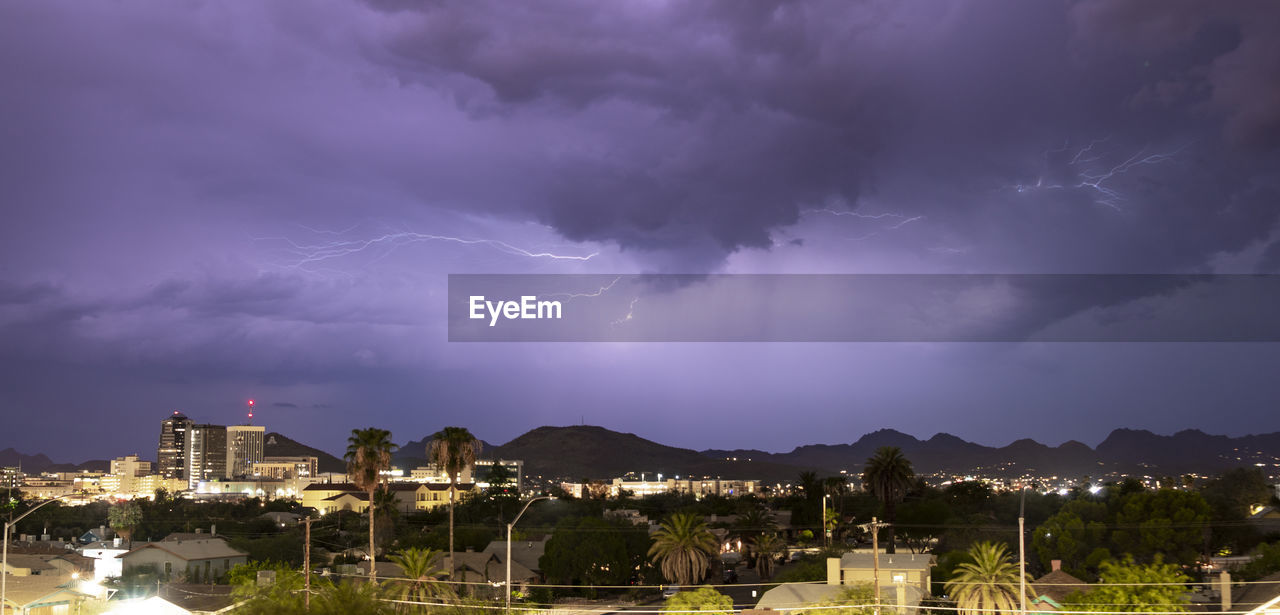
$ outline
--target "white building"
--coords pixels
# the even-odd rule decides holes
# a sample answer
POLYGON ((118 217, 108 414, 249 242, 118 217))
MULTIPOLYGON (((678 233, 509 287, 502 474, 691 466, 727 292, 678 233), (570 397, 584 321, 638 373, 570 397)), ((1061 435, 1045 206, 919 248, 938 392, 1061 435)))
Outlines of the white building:
POLYGON ((263 450, 265 431, 264 426, 242 425, 226 427, 226 478, 236 478, 250 475, 252 470, 252 464, 263 461, 263 450))

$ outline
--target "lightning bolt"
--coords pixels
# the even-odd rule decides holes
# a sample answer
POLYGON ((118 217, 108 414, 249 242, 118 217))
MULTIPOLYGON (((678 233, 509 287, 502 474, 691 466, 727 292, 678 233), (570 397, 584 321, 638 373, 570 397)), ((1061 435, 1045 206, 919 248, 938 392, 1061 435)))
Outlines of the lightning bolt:
MULTIPOLYGON (((383 258, 402 246, 419 243, 440 242, 471 246, 485 246, 506 254, 532 259, 545 259, 562 261, 587 261, 597 256, 598 252, 583 255, 561 254, 548 251, 535 251, 519 247, 501 240, 485 238, 473 238, 406 231, 395 231, 373 237, 358 239, 342 239, 317 243, 300 243, 287 237, 263 237, 256 240, 279 240, 289 244, 285 251, 293 257, 283 266, 293 269, 304 269, 311 264, 340 258, 367 251, 382 250, 375 261, 383 258)), ((353 231, 356 227, 340 231, 319 230, 299 225, 318 235, 344 236, 353 231)))
POLYGON ((585 293, 555 293, 546 295, 552 297, 564 297, 569 298, 592 297, 599 297, 614 287, 621 278, 623 276, 617 276, 608 285, 600 287, 596 291, 585 293))
POLYGON ((611 325, 616 326, 633 320, 634 314, 634 308, 640 297, 634 297, 629 304, 628 312, 621 318, 612 322, 611 325))
POLYGON ((870 214, 846 210, 838 210, 830 208, 806 209, 801 213, 820 213, 838 216, 844 216, 867 220, 893 220, 893 223, 859 236, 846 238, 853 241, 860 241, 872 238, 884 232, 899 229, 908 224, 925 219, 923 215, 912 216, 905 214, 889 212, 870 214))
MULTIPOLYGON (((1042 175, 1033 185, 1019 184, 1012 186, 1017 193, 1025 193, 1042 190, 1084 190, 1095 193, 1095 203, 1121 212, 1120 202, 1127 200, 1122 191, 1113 184, 1112 180, 1139 166, 1161 164, 1174 159, 1187 145, 1183 145, 1169 152, 1149 153, 1149 146, 1145 146, 1136 153, 1112 166, 1096 165, 1109 156, 1102 152, 1095 152, 1095 148, 1111 140, 1109 136, 1092 140, 1086 145, 1077 149, 1065 165, 1075 174, 1077 181, 1073 183, 1046 183, 1042 175)), ((1042 154, 1047 167, 1051 155, 1069 151, 1069 144, 1065 142, 1061 148, 1047 150, 1042 154)))

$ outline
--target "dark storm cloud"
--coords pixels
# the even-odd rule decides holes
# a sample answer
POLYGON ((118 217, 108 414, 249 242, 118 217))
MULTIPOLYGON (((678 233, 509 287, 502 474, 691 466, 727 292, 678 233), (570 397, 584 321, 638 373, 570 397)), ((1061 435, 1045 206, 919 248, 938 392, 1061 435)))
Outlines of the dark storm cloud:
MULTIPOLYGON (((351 414, 402 426, 426 408, 463 409, 501 429, 519 429, 502 408, 527 407, 527 421, 563 422, 581 406, 616 408, 620 389, 636 417, 649 408, 721 407, 726 389, 762 417, 792 406, 819 421, 854 398, 873 408, 920 408, 911 420, 931 424, 952 399, 980 399, 970 416, 1005 401, 1070 389, 1083 407, 1094 384, 1129 380, 1077 357, 1081 383, 1012 383, 981 352, 932 363, 910 355, 891 365, 866 348, 797 351, 791 363, 770 363, 777 349, 698 350, 697 361, 681 362, 679 351, 556 348, 489 354, 444 345, 441 287, 445 272, 881 272, 1203 272, 1226 256, 1257 258, 1238 267, 1277 269, 1277 27, 1273 3, 939 1, 619 3, 366 3, 335 0, 299 7, 284 3, 0 3, 0 76, 11 85, 0 97, 0 184, 5 187, 0 244, 0 404, 94 433, 77 419, 139 394, 138 416, 198 399, 209 407, 254 395, 320 409, 338 447, 351 414), (413 242, 313 261, 317 245, 405 230, 595 257, 590 261, 538 258, 481 244, 413 242), (1116 173, 1102 185, 1085 185, 1137 155, 1168 155, 1116 173), (794 366, 830 365, 833 372, 813 379, 794 366), (874 374, 867 383, 846 377, 849 364, 874 374), (739 388, 736 371, 754 373, 758 385, 739 388), (918 381, 950 383, 936 399, 918 381)), ((1156 395, 1191 417, 1197 391, 1135 385, 1095 405, 1141 409, 1143 395, 1156 395)), ((1023 306, 1037 324, 1088 312, 1090 306, 1068 296, 1052 305, 1023 306)), ((1269 355, 1225 352, 1218 382, 1267 362, 1269 355)), ((1276 386, 1268 374, 1230 390, 1244 408, 1276 386)), ((999 431, 1010 414, 992 409, 988 424, 999 431)), ((1158 374, 1162 352, 1151 352, 1150 374, 1158 374)), ((1176 373, 1198 373, 1191 358, 1176 373)))
POLYGON ((372 57, 396 70, 407 81, 450 92, 461 107, 478 116, 596 119, 604 131, 614 126, 618 137, 580 155, 568 152, 535 171, 532 190, 516 205, 576 240, 615 241, 625 247, 681 253, 686 267, 744 247, 769 247, 771 231, 795 223, 802 210, 832 202, 858 209, 867 195, 930 218, 934 236, 959 233, 988 253, 983 266, 1007 262, 1011 253, 1037 252, 1028 266, 1053 270, 1194 270, 1219 251, 1235 250, 1263 237, 1276 221, 1274 168, 1242 157, 1236 145, 1266 146, 1275 84, 1273 37, 1265 35, 1276 11, 1262 2, 1186 11, 1143 3, 967 3, 707 3, 652 6, 563 2, 527 7, 485 3, 408 5, 376 3, 404 24, 372 57), (1032 195, 1014 194, 1013 186, 1048 180, 1075 186, 1139 153, 1178 152, 1170 163, 1127 170, 1106 184, 1124 195, 1100 209, 1096 191, 1087 188, 1032 195), (1099 138, 1108 139, 1090 168, 1065 166, 1078 149, 1099 138), (1156 16, 1132 45, 1121 38, 1126 22, 1156 16), (621 127, 631 123, 654 129, 641 137, 621 127), (1068 149, 1052 160, 1044 152, 1065 145, 1068 149))

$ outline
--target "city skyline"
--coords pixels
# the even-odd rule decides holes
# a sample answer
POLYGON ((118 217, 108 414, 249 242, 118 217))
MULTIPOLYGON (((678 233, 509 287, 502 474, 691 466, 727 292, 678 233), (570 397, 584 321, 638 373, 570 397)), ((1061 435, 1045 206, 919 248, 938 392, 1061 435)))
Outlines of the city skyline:
MULTIPOLYGON (((540 425, 594 424, 680 447, 788 450, 801 444, 847 442, 884 427, 926 438, 940 431, 994 447, 1022 438, 1095 444, 1113 428, 1240 434, 1280 432, 1280 345, 1272 343, 449 343, 446 300, 449 274, 972 273, 1053 274, 1280 273, 1280 42, 1280 14, 1269 3, 939 2, 634 4, 555 3, 534 7, 479 3, 425 5, 333 0, 302 11, 290 5, 13 3, 0 6, 0 76, 17 86, 1 98, 0 183, 6 187, 0 236, 0 445, 76 463, 154 448, 156 421, 177 409, 202 423, 234 424, 256 398, 256 423, 325 450, 340 451, 351 428, 382 427, 406 441, 454 424, 499 443, 540 425)), ((891 307, 930 324, 1007 319, 1048 329, 1140 319, 1169 305, 1170 288, 1139 288, 1120 305, 1061 296, 1034 303, 997 292, 975 293, 955 310, 895 302, 891 307)), ((653 317, 643 300, 632 299, 616 326, 653 317)), ((1235 301, 1240 317, 1256 317, 1267 306, 1235 301)))

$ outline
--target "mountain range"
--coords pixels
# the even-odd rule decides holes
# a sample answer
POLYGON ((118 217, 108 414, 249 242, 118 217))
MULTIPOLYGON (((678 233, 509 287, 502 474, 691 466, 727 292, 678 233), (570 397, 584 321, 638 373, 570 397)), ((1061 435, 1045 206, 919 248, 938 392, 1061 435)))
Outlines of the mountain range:
MULTIPOLYGON (((860 473, 863 463, 882 446, 900 447, 919 474, 945 473, 996 476, 1040 475, 1099 476, 1114 472, 1160 476, 1190 473, 1211 474, 1242 465, 1280 466, 1280 432, 1236 437, 1207 434, 1196 429, 1163 436, 1146 430, 1116 429, 1095 448, 1073 440, 1053 447, 1025 438, 1001 447, 984 446, 942 432, 924 440, 889 428, 866 434, 852 443, 804 445, 784 453, 747 449, 697 451, 664 445, 641 437, 596 426, 577 425, 560 427, 542 426, 499 446, 482 441, 481 458, 524 460, 526 475, 574 479, 615 477, 631 472, 652 475, 763 479, 768 482, 793 480, 802 470, 834 475, 842 470, 852 475, 860 473)), ((321 472, 343 472, 346 464, 339 457, 273 432, 266 435, 265 456, 316 455, 321 472)), ((108 462, 97 460, 78 465, 57 464, 43 454, 23 455, 11 448, 0 451, 0 466, 21 466, 26 472, 63 471, 87 467, 104 470, 108 462)), ((425 464, 430 435, 403 444, 393 457, 393 464, 406 469, 425 464)))

